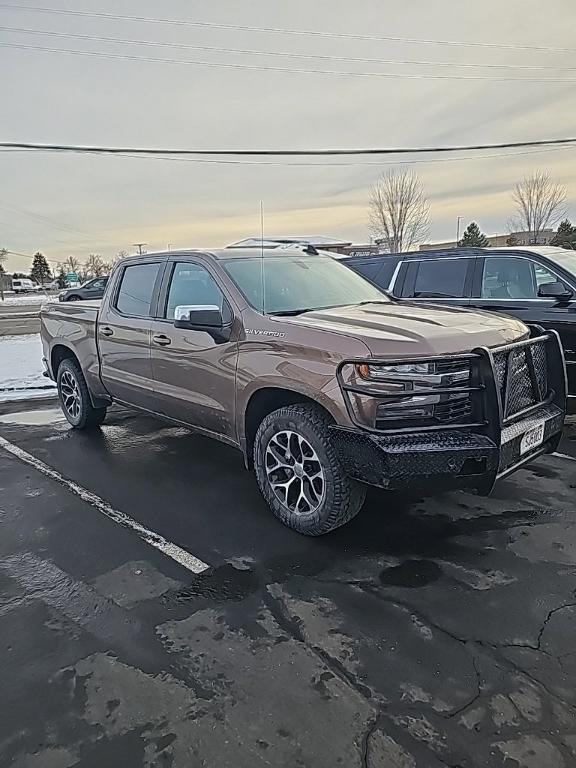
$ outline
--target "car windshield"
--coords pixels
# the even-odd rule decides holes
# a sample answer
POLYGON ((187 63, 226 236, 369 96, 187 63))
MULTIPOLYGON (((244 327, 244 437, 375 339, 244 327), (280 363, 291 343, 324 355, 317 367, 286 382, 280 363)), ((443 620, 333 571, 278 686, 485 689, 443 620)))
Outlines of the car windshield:
POLYGON ((571 273, 571 274, 576 276, 576 251, 566 250, 556 252, 552 255, 547 252, 546 256, 563 268, 571 273))
POLYGON ((295 314, 302 311, 373 302, 388 302, 390 298, 362 277, 330 257, 298 255, 277 257, 266 255, 263 259, 256 257, 230 259, 224 262, 224 267, 250 304, 256 309, 269 314, 282 313, 295 314), (263 288, 266 296, 263 302, 263 288))

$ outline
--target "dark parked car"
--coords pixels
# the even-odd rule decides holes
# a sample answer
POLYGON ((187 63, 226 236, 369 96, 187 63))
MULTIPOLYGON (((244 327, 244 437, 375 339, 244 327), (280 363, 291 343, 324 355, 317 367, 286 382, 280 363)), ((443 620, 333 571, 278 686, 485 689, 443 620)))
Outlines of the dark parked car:
POLYGON ((552 247, 469 248, 424 251, 345 258, 340 260, 398 298, 489 310, 513 315, 528 324, 534 324, 557 331, 561 338, 567 364, 568 390, 572 400, 571 411, 576 404, 576 251, 552 247))
POLYGON ((96 299, 102 299, 109 277, 105 276, 90 280, 77 288, 71 288, 59 294, 59 301, 63 302, 96 299))

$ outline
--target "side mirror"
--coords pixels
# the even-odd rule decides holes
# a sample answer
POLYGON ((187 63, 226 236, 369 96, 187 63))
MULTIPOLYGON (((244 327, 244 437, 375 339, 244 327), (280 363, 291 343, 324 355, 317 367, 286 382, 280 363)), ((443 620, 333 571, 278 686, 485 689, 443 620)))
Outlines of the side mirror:
POLYGON ((545 298, 555 299, 560 302, 570 301, 573 296, 573 292, 565 286, 562 282, 557 281, 555 282, 545 283, 540 285, 538 291, 538 297, 545 298))
POLYGON ((220 308, 215 305, 182 305, 175 308, 175 314, 174 327, 178 329, 200 331, 208 333, 217 344, 229 340, 231 331, 231 326, 224 326, 222 314, 220 308))

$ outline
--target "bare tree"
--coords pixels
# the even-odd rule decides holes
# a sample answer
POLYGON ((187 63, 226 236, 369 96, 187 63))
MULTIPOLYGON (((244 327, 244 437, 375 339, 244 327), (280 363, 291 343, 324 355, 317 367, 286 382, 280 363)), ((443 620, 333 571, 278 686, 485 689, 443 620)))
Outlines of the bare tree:
POLYGON ((129 254, 126 250, 122 249, 117 252, 111 264, 115 264, 119 261, 127 257, 129 254))
POLYGON ((527 176, 515 186, 512 196, 516 207, 516 217, 513 221, 519 230, 524 230, 529 233, 531 242, 537 243, 539 234, 549 226, 554 224, 566 214, 566 187, 553 181, 548 171, 538 170, 527 176))
POLYGON ((403 169, 389 171, 381 175, 370 191, 369 208, 369 223, 370 231, 377 241, 381 241, 385 248, 391 252, 399 252, 410 249, 413 245, 427 237, 429 230, 429 207, 419 177, 411 171, 403 169))
POLYGON ((80 268, 80 264, 79 260, 75 257, 71 255, 64 263, 64 265, 68 270, 70 272, 78 274, 80 268))
POLYGON ((87 278, 100 277, 107 272, 106 266, 100 255, 96 254, 90 254, 86 262, 85 262, 83 270, 87 278))

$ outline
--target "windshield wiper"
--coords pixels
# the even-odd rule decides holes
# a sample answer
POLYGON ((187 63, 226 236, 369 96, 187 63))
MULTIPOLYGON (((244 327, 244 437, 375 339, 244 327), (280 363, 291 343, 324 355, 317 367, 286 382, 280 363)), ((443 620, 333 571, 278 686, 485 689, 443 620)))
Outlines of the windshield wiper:
POLYGON ((274 316, 296 316, 309 311, 314 311, 314 308, 303 308, 299 309, 287 310, 272 312, 268 313, 269 315, 274 316))

